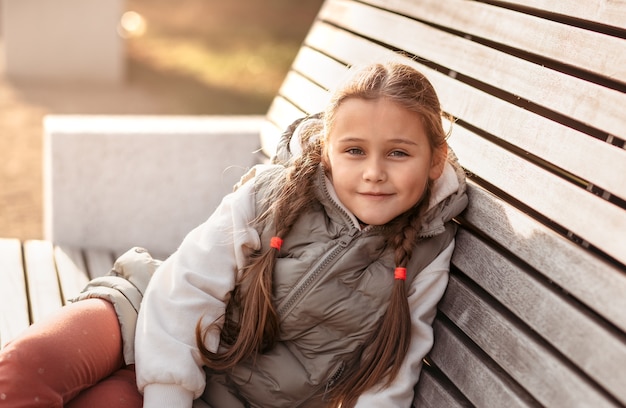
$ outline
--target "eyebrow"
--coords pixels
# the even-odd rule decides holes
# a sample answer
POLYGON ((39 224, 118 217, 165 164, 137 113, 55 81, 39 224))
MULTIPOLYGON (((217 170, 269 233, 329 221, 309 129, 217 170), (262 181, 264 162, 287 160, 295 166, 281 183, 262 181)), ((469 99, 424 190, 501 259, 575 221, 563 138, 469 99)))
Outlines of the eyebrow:
POLYGON ((400 138, 396 139, 392 139, 388 141, 390 142, 402 144, 414 145, 416 146, 419 144, 414 141, 409 139, 405 139, 400 138))
MULTIPOLYGON (((395 138, 397 139, 392 139, 387 141, 387 142, 392 143, 410 145, 418 146, 419 144, 412 140, 408 139, 400 138, 395 138)), ((347 137, 343 138, 339 138, 337 141, 341 143, 347 143, 362 142, 366 140, 361 138, 355 137, 347 137)))

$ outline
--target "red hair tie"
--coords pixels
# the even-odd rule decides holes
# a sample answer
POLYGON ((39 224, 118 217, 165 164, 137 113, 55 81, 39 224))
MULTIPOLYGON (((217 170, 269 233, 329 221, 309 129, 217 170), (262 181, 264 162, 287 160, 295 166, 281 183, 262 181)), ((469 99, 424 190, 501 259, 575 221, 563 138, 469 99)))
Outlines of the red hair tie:
POLYGON ((279 237, 275 237, 277 236, 273 237, 272 237, 270 241, 270 247, 275 249, 280 250, 281 247, 283 243, 283 240, 279 237))
POLYGON ((406 268, 402 267, 396 267, 394 273, 394 278, 397 280, 406 280, 406 268))

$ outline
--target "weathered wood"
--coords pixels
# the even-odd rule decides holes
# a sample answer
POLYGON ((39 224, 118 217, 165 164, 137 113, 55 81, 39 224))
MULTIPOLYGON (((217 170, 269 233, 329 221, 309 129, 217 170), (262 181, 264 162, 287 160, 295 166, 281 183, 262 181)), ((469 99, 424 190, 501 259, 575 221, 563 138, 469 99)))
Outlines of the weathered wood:
POLYGON ((0 239, 0 349, 18 334, 28 327, 30 323, 28 301, 22 255, 22 249, 21 242, 17 239, 0 239))
POLYGON ((622 182, 620 174, 626 174, 626 150, 620 148, 537 114, 454 80, 446 76, 434 73, 431 77, 434 86, 441 90, 440 98, 445 110, 456 117, 490 135, 495 135, 494 142, 501 144, 510 144, 523 151, 531 159, 545 166, 549 166, 564 177, 586 186, 597 186, 619 197, 626 198, 626 184, 622 182), (515 124, 517 131, 511 131, 511 124, 515 124), (595 160, 582 160, 583 157, 593 157, 595 160))
POLYGON ((626 118, 622 113, 622 107, 626 105, 626 94, 612 89, 601 87, 578 78, 565 75, 561 73, 488 47, 408 18, 355 2, 343 1, 327 3, 320 12, 320 19, 346 28, 355 33, 412 53, 420 58, 430 61, 457 73, 476 79, 487 85, 516 96, 521 101, 526 100, 559 114, 567 116, 574 112, 577 120, 612 135, 626 139, 626 118), (598 109, 598 101, 602 101, 602 109, 598 109), (368 20, 368 24, 361 23, 368 20))
POLYGON ((295 119, 305 116, 307 114, 281 96, 276 96, 273 101, 268 111, 268 124, 262 129, 261 138, 262 152, 269 158, 274 154, 280 135, 289 125, 295 119))
POLYGON ((512 260, 507 259, 495 249, 486 245, 477 238, 466 231, 460 231, 457 238, 457 246, 454 258, 455 265, 503 306, 522 320, 543 338, 597 382, 602 384, 614 395, 626 404, 626 373, 620 373, 621 368, 626 366, 626 343, 605 326, 600 318, 594 318, 586 309, 549 282, 520 267, 512 260))
MULTIPOLYGON (((538 403, 521 387, 477 347, 467 338, 453 329, 450 323, 438 317, 433 326, 436 340, 429 357, 435 364, 476 407, 538 407, 538 403), (454 349, 454 353, 449 352, 454 349)), ((446 296, 452 296, 454 292, 446 296)))
POLYGON ((25 263, 25 267, 28 285, 28 289, 31 311, 31 319, 33 323, 39 321, 62 307, 63 303, 53 255, 53 246, 51 242, 38 240, 28 240, 23 243, 25 263))
POLYGON ((89 280, 81 249, 67 246, 55 246, 54 251, 54 260, 56 264, 61 289, 63 304, 67 304, 68 300, 73 298, 78 295, 87 284, 89 280))
MULTIPOLYGON (((578 181, 600 187, 619 197, 626 197, 626 183, 622 182, 620 174, 626 174, 626 151, 610 144, 515 105, 461 82, 421 64, 415 61, 414 66, 425 73, 438 91, 444 109, 456 117, 490 134, 495 135, 504 142, 512 144, 545 161, 569 174, 578 181), (519 131, 511 132, 510 127, 513 122, 519 131), (587 155, 593 156, 595 160, 580 160, 587 155)), ((324 54, 304 47, 294 62, 294 66, 300 74, 323 88, 330 89, 334 88, 345 73, 345 66, 324 54), (317 70, 317 66, 325 66, 323 70, 317 70)), ((362 44, 361 39, 347 32, 323 25, 318 25, 312 33, 314 38, 322 37, 334 44, 368 50, 375 54, 383 53, 383 46, 373 43, 362 44)), ((298 101, 297 91, 303 87, 290 86, 288 77, 282 88, 288 99, 298 101)), ((346 57, 346 64, 358 64, 363 61, 346 57)), ((319 109, 316 104, 311 110, 319 109)), ((291 116, 298 116, 298 111, 291 116)))
POLYGON ((112 252, 101 249, 96 249, 86 248, 84 252, 86 267, 90 278, 93 279, 105 275, 111 270, 114 262, 114 258, 112 252))
MULTIPOLYGON (((563 24, 552 20, 496 6, 492 4, 477 1, 455 0, 421 0, 417 2, 409 2, 401 0, 368 0, 367 3, 384 8, 429 24, 444 26, 459 33, 463 36, 471 36, 472 41, 489 42, 494 47, 504 46, 510 48, 510 52, 517 52, 524 59, 536 58, 541 61, 564 64, 582 71, 591 72, 615 81, 626 82, 626 43, 620 38, 612 37, 601 33, 563 24)), ((570 9, 581 9, 578 4, 570 9)))
POLYGON ((416 387, 413 408, 469 408, 473 406, 451 383, 447 382, 441 375, 437 375, 428 365, 424 365, 420 378, 419 385, 416 387))
POLYGON ((321 107, 325 106, 330 96, 328 92, 306 78, 291 70, 287 75, 284 85, 285 87, 289 86, 289 89, 281 89, 281 94, 284 95, 296 94, 307 95, 306 98, 293 99, 298 101, 297 106, 302 110, 306 112, 317 112, 321 107))
POLYGON ((577 235, 626 265, 626 211, 621 208, 526 161, 521 157, 493 144, 464 128, 456 125, 453 136, 449 140, 450 146, 454 149, 465 168, 486 180, 493 185, 577 235), (582 216, 584 214, 593 214, 593 218, 582 216))
POLYGON ((44 318, 60 308, 84 289, 90 278, 105 275, 111 268, 114 260, 110 251, 98 249, 83 249, 62 245, 55 246, 50 241, 29 240, 22 243, 17 239, 0 239, 0 312, 0 348, 31 324, 44 318), (87 274, 87 264, 93 272, 93 277, 87 274))
MULTIPOLYGON (((552 282, 622 330, 626 332, 626 275, 623 268, 613 265, 549 228, 522 211, 505 202, 470 180, 469 185, 469 206, 462 218, 463 222, 479 229, 482 233, 533 268, 552 282)), ((455 261, 460 255, 455 255, 455 261)))
POLYGON ((591 22, 614 27, 623 30, 626 26, 626 3, 622 0, 616 0, 612 1, 604 0, 587 0, 583 2, 576 0, 563 0, 559 1, 547 0, 515 0, 497 1, 491 3, 517 7, 521 9, 532 8, 538 13, 543 13, 547 12, 591 22))
POLYGON ((316 83, 323 88, 327 90, 333 90, 345 77, 347 72, 345 64, 331 58, 327 55, 321 52, 303 45, 292 64, 292 69, 316 83))
POLYGON ((619 403, 578 370, 572 370, 568 363, 563 361, 560 354, 529 330, 523 328, 521 321, 512 318, 506 310, 499 307, 491 300, 483 297, 465 282, 456 276, 452 276, 445 296, 441 304, 441 309, 450 320, 461 329, 464 333, 517 382, 536 398, 541 404, 551 407, 621 407, 619 403))

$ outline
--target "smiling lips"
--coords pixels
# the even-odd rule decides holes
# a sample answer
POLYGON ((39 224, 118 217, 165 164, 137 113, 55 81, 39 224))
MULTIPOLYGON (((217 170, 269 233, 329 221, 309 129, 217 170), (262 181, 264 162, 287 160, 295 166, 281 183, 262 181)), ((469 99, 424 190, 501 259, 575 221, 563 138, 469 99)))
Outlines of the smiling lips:
POLYGON ((392 196, 392 194, 383 193, 375 192, 365 192, 361 193, 358 193, 361 195, 368 198, 377 199, 383 199, 392 196))

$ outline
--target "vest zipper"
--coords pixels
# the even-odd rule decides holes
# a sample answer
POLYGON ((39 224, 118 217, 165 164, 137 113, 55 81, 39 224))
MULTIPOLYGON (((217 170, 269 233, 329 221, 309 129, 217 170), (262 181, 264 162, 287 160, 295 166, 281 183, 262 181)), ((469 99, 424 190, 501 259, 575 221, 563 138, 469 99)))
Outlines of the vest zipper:
POLYGON ((322 272, 331 264, 333 260, 347 248, 358 236, 371 233, 378 230, 381 230, 385 227, 375 226, 376 227, 368 226, 363 230, 359 229, 353 222, 352 219, 345 209, 334 200, 327 188, 324 173, 322 170, 319 177, 319 183, 322 191, 325 197, 341 215, 345 221, 345 225, 352 225, 348 234, 347 233, 348 240, 342 239, 321 262, 303 277, 277 307, 277 313, 281 321, 300 298, 316 280, 322 272))
POLYGON ((298 401, 294 408, 298 408, 306 404, 309 404, 311 398, 315 397, 319 397, 319 393, 324 386, 324 391, 321 397, 321 401, 327 402, 327 394, 337 382, 343 374, 345 370, 345 363, 341 360, 338 367, 334 370, 329 378, 326 383, 322 384, 313 392, 306 397, 298 401))
POLYGON ((361 233, 356 229, 352 229, 347 236, 348 239, 341 239, 325 257, 321 261, 316 267, 311 269, 294 287, 290 292, 283 300, 276 310, 281 321, 290 311, 295 305, 298 300, 306 293, 322 274, 333 262, 355 239, 361 233))
POLYGON ((326 401, 326 397, 329 391, 331 390, 341 377, 343 373, 345 368, 345 365, 342 361, 336 371, 332 374, 326 383, 323 399, 325 401, 326 401))

